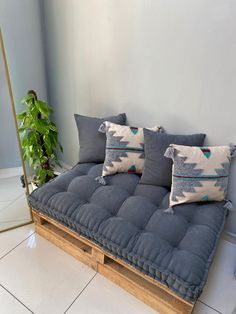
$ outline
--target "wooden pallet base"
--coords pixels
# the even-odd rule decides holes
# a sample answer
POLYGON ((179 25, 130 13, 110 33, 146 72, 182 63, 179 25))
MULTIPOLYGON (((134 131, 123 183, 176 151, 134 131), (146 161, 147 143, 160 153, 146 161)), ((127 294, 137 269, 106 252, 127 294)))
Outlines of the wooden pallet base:
POLYGON ((157 281, 146 275, 140 272, 130 265, 108 253, 92 242, 52 219, 33 210, 33 214, 36 230, 36 232, 82 262, 86 264, 112 281, 160 313, 168 314, 181 313, 187 314, 192 312, 194 305, 178 296, 171 290, 157 281))

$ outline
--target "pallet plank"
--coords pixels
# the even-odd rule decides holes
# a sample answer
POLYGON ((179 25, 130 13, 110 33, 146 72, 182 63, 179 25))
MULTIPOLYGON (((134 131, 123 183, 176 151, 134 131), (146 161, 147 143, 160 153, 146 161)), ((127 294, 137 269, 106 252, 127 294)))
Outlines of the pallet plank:
POLYGON ((173 291, 169 289, 165 286, 152 278, 140 272, 135 268, 109 253, 105 251, 97 245, 49 217, 34 210, 33 211, 33 215, 35 223, 36 232, 80 261, 86 264, 100 273, 154 309, 164 314, 187 314, 192 313, 194 304, 190 303, 176 295, 173 291))

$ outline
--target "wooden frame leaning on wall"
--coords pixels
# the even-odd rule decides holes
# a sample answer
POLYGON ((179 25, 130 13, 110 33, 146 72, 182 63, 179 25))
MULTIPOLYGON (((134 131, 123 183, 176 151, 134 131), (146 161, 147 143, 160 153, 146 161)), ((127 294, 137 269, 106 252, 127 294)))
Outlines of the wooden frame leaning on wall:
POLYGON ((185 314, 192 313, 194 306, 195 305, 177 296, 174 292, 164 285, 144 274, 122 260, 109 253, 91 241, 73 231, 49 217, 40 213, 33 209, 33 217, 34 219, 36 232, 80 261, 86 264, 142 301, 162 314, 185 314))
MULTIPOLYGON (((27 180, 27 175, 25 163, 24 161, 22 149, 21 142, 18 130, 18 126, 16 114, 16 110, 14 101, 13 92, 11 84, 10 75, 8 66, 6 53, 3 38, 2 31, 0 27, 0 58, 2 58, 3 62, 3 69, 0 70, 5 73, 9 97, 9 101, 11 108, 14 123, 16 132, 16 136, 18 144, 20 157, 25 183, 25 193, 27 197, 29 194, 29 188, 27 180)), ((6 228, 2 230, 0 230, 0 233, 14 229, 20 227, 30 224, 33 222, 33 218, 31 210, 29 206, 30 216, 30 220, 26 222, 18 224, 12 227, 6 228)))

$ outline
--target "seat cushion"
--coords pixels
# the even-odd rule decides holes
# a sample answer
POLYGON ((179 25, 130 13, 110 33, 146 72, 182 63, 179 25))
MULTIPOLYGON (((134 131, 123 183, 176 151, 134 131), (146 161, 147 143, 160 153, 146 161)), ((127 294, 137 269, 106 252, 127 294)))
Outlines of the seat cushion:
POLYGON ((181 204, 175 207, 174 214, 170 214, 163 212, 169 205, 169 190, 160 186, 140 184, 140 176, 132 173, 120 173, 106 177, 107 185, 103 186, 93 179, 101 175, 103 164, 85 163, 76 165, 75 167, 59 176, 52 181, 35 190, 29 197, 30 205, 35 209, 53 218, 80 234, 95 242, 104 249, 175 291, 181 297, 189 301, 195 301, 201 293, 207 278, 208 270, 212 261, 218 239, 224 223, 226 212, 221 202, 181 204))

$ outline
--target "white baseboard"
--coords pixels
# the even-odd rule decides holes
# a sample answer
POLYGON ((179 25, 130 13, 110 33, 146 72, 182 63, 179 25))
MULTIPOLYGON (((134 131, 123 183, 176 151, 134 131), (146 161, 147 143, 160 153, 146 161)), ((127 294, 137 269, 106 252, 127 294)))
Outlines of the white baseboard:
POLYGON ((16 176, 21 175, 23 174, 23 170, 22 167, 14 167, 12 168, 1 168, 0 171, 0 178, 5 178, 12 177, 16 176))
POLYGON ((224 231, 222 235, 222 238, 232 243, 236 244, 236 234, 228 231, 224 231))

